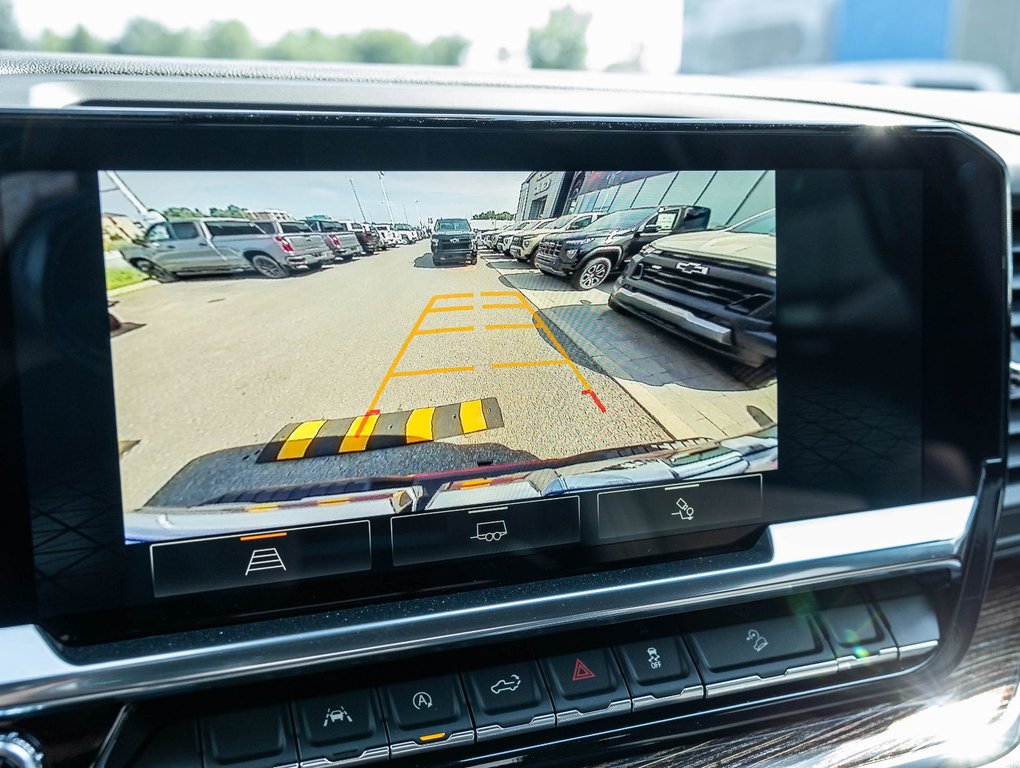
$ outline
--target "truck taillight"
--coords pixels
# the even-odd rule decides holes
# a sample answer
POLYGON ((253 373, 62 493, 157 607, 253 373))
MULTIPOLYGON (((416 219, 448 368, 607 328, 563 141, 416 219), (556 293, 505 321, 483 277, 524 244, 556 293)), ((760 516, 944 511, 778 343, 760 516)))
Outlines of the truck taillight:
POLYGON ((275 236, 274 238, 280 245, 284 252, 289 253, 294 253, 294 248, 286 237, 282 236, 275 236))
POLYGON ((332 243, 334 247, 338 248, 342 247, 339 237, 335 235, 330 235, 329 238, 332 243))

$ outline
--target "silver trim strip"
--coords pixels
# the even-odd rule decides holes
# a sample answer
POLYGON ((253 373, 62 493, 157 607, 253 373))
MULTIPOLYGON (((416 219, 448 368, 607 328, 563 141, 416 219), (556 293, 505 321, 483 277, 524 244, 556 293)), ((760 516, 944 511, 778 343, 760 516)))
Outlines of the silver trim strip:
POLYGON ((899 657, 901 660, 927 654, 939 646, 939 640, 926 641, 899 647, 899 657))
POLYGON ((713 698, 719 696, 808 679, 838 673, 837 659, 826 661, 790 668, 780 675, 770 676, 764 678, 758 675, 753 675, 731 680, 713 683, 706 685, 706 698, 713 698))
POLYGON ((578 710, 568 710, 556 713, 556 725, 558 726, 583 720, 588 720, 600 718, 616 714, 620 712, 630 712, 632 708, 632 703, 630 699, 611 702, 608 707, 601 709, 592 711, 582 712, 578 710))
POLYGON ((475 742, 475 735, 473 731, 454 732, 445 739, 422 744, 414 741, 396 743, 390 745, 391 757, 396 758, 408 754, 424 750, 429 750, 475 742))
POLYGON ((761 545, 753 551, 715 557, 710 561, 694 558, 579 577, 571 577, 340 612, 308 617, 314 629, 249 639, 259 625, 228 627, 202 637, 212 637, 204 647, 186 647, 187 635, 152 640, 145 654, 131 653, 121 644, 112 644, 105 660, 79 664, 67 660, 35 624, 0 628, 0 657, 18 662, 0 666, 0 716, 21 715, 55 706, 107 697, 129 698, 252 677, 282 670, 304 670, 332 662, 437 646, 449 642, 506 637, 529 630, 561 628, 611 617, 641 617, 665 612, 697 609, 783 594, 794 588, 814 588, 863 578, 940 568, 958 569, 975 499, 970 497, 769 525, 761 545))
POLYGON ((390 749, 388 745, 379 747, 367 749, 360 756, 333 761, 326 758, 317 758, 309 760, 302 760, 300 764, 300 768, 335 768, 361 764, 374 761, 390 759, 390 749))
POLYGON ((669 705, 691 700, 700 700, 705 698, 705 687, 700 685, 691 686, 684 688, 680 693, 659 697, 651 695, 645 695, 632 698, 632 704, 633 710, 669 705))
POLYGON ((476 727, 476 740, 481 741, 492 738, 497 738, 522 732, 554 727, 556 723, 555 712, 543 715, 539 715, 533 718, 530 722, 512 726, 502 726, 494 724, 476 727))
POLYGON ((876 654, 863 657, 857 657, 852 655, 837 657, 838 672, 844 672, 888 662, 896 662, 899 658, 899 649, 895 646, 880 649, 876 654))

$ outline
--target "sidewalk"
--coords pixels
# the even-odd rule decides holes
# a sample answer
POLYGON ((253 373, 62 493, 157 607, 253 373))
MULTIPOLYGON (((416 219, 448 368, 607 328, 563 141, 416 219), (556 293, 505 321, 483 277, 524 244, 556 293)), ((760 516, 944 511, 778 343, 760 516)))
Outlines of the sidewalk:
POLYGON ((532 271, 496 266, 507 283, 521 291, 539 310, 548 323, 558 329, 611 377, 676 439, 699 437, 718 439, 754 432, 762 427, 748 411, 748 405, 757 407, 773 420, 778 420, 776 381, 760 389, 749 389, 726 371, 724 363, 713 355, 638 319, 621 315, 608 307, 608 285, 587 292, 573 291, 565 281, 532 271))

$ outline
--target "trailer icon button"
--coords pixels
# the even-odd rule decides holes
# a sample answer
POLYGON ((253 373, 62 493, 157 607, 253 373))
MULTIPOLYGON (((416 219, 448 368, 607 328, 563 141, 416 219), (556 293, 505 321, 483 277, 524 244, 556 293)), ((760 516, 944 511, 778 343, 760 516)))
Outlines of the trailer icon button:
POLYGON ((498 541, 508 534, 507 526, 505 520, 496 520, 498 521, 483 522, 476 524, 476 534, 470 538, 474 540, 493 542, 498 541))

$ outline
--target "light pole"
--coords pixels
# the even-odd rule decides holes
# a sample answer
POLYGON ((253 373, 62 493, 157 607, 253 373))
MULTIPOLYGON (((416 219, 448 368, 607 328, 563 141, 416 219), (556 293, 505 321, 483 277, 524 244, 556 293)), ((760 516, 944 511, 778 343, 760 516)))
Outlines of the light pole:
POLYGON ((385 204, 388 214, 390 224, 393 224, 393 217, 392 210, 383 180, 385 172, 379 171, 379 180, 385 204))
POLYGON ((351 185, 354 196, 360 212, 363 221, 367 222, 367 218, 364 211, 359 198, 353 178, 349 176, 349 181, 351 185))
POLYGON ((403 210, 404 216, 404 222, 406 223, 408 220, 407 210, 406 207, 406 203, 402 203, 403 210))
POLYGON ((415 209, 419 227, 422 226, 422 222, 419 205, 419 200, 415 199, 415 209))

